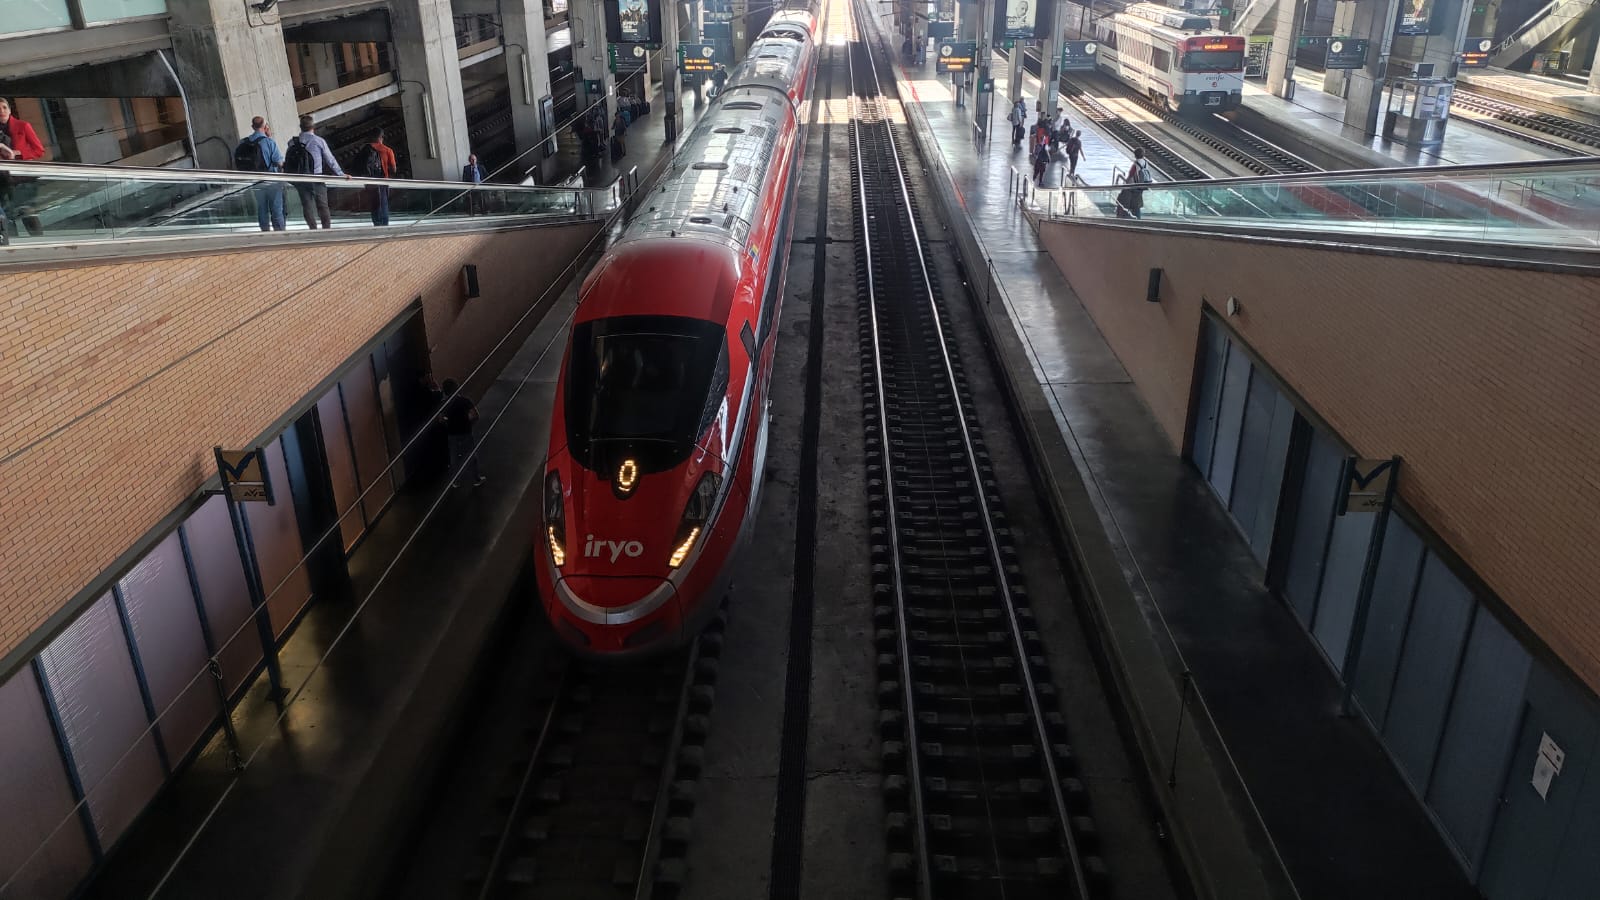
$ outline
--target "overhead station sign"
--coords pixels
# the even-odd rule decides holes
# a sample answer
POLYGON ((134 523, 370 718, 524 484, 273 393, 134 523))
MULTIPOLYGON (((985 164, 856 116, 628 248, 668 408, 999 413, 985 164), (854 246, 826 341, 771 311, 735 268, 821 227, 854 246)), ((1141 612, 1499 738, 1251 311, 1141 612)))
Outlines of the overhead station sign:
POLYGON ((951 72, 963 72, 973 70, 977 46, 976 41, 961 41, 942 39, 939 43, 935 70, 940 73, 951 72))
POLYGON ((1060 66, 1062 71, 1081 71, 1094 70, 1096 66, 1097 45, 1091 41, 1064 41, 1062 48, 1060 66))
POLYGON ((1345 37, 1329 37, 1327 45, 1327 52, 1325 62, 1325 69, 1360 69, 1366 65, 1369 47, 1369 41, 1365 39, 1357 39, 1345 37))
POLYGON ((1462 49, 1460 59, 1460 67, 1465 68, 1483 68, 1488 67, 1494 44, 1492 38, 1484 37, 1474 37, 1466 40, 1462 49))
POLYGON ((718 63, 726 64, 731 54, 723 48, 712 42, 705 42, 694 45, 680 45, 679 50, 681 71, 685 73, 708 73, 713 71, 718 63))

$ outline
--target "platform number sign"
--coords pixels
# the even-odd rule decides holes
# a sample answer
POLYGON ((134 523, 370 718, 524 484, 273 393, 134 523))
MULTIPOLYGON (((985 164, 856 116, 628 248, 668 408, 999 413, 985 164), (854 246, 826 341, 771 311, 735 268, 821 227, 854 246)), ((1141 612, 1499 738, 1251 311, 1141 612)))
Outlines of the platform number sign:
POLYGON ((717 46, 711 43, 705 43, 697 45, 680 45, 679 50, 681 71, 685 73, 709 73, 714 71, 716 65, 720 60, 720 55, 717 46))
POLYGON ((1325 65, 1326 69, 1360 69, 1366 65, 1369 45, 1368 40, 1345 37, 1328 37, 1325 65))
POLYGON ((1460 58, 1460 64, 1462 68, 1483 68, 1489 65, 1494 43, 1492 38, 1484 37, 1475 37, 1466 39, 1460 58))
POLYGON ((1063 41, 1060 65, 1062 71, 1089 71, 1095 69, 1097 48, 1096 44, 1091 41, 1063 41))
POLYGON ((973 67, 976 51, 976 41, 957 41, 945 39, 939 42, 936 64, 936 71, 940 73, 970 71, 973 67))

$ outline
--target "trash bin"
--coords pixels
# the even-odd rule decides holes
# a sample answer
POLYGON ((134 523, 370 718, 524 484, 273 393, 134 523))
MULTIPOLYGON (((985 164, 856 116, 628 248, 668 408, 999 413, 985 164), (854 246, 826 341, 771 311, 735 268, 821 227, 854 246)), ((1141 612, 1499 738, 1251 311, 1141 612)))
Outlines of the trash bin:
POLYGON ((1382 137, 1386 140, 1391 141, 1395 140, 1395 137, 1399 115, 1399 112, 1390 110, 1385 115, 1385 119, 1382 131, 1382 137))

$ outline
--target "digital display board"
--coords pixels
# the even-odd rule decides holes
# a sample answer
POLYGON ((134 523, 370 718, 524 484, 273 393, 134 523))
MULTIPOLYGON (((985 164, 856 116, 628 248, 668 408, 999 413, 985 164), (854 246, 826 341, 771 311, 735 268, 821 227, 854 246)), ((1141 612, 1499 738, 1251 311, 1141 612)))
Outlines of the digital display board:
POLYGON ((1004 38, 1030 40, 1034 38, 1038 24, 1039 12, 1043 0, 1003 0, 1002 8, 997 9, 996 20, 1003 23, 1000 36, 1004 38))
POLYGON ((661 41, 661 19, 660 0, 603 0, 603 7, 606 20, 608 42, 620 44, 655 44, 661 41))
POLYGON ((731 50, 727 47, 711 42, 704 42, 693 45, 680 45, 679 50, 681 71, 686 74, 695 73, 711 73, 719 63, 726 65, 731 62, 731 50))
POLYGON ((939 41, 936 63, 936 71, 941 73, 970 71, 973 67, 976 51, 976 41, 956 41, 947 39, 939 41))
POLYGON ((1400 0, 1400 20, 1396 27, 1396 34, 1405 35, 1423 35, 1430 34, 1430 23, 1433 10, 1434 0, 1400 0))
POLYGON ((1493 39, 1488 37, 1475 37, 1466 39, 1461 53, 1460 64, 1462 68, 1483 68, 1489 65, 1491 53, 1494 45, 1493 39))

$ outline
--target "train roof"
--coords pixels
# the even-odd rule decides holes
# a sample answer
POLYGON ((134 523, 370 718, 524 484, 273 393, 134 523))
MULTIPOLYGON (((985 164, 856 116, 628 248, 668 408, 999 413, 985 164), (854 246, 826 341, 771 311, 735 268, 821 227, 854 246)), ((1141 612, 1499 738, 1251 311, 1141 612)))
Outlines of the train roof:
POLYGON ((1136 19, 1179 32, 1193 33, 1218 31, 1216 20, 1210 17, 1192 13, 1155 3, 1139 3, 1127 7, 1120 11, 1119 15, 1136 19))
POLYGON ((809 32, 798 37, 767 38, 754 42, 746 59, 737 66, 709 112, 702 117, 673 159, 672 170, 642 204, 621 240, 672 237, 696 237, 742 247, 748 243, 769 169, 774 160, 785 123, 797 114, 787 92, 799 76, 809 32))

